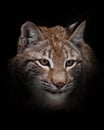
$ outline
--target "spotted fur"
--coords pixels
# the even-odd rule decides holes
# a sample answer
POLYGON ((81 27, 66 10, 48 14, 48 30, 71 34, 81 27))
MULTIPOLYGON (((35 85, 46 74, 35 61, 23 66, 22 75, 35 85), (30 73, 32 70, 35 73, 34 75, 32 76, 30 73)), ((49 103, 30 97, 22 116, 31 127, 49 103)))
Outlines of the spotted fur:
MULTIPOLYGON (((80 24, 74 24, 66 28, 58 25, 58 26, 47 28, 49 27, 44 27, 40 26, 38 27, 34 24, 30 22, 27 22, 21 26, 21 34, 19 38, 18 45, 18 51, 16 56, 11 60, 10 64, 11 72, 16 81, 19 83, 19 86, 24 86, 23 88, 27 90, 30 93, 32 101, 32 105, 34 104, 40 108, 47 110, 58 110, 62 109, 67 110, 72 110, 76 108, 82 103, 83 99, 86 94, 87 88, 86 90, 87 83, 91 78, 93 74, 95 68, 96 60, 94 53, 90 46, 84 41, 83 36, 86 22, 85 21, 80 24), (43 65, 38 61, 41 59, 47 59, 49 63, 49 65, 43 65), (66 67, 66 62, 69 60, 74 60, 75 63, 71 66, 66 67), (55 85, 60 82, 64 84, 63 87, 59 88, 55 85)), ((28 100, 29 104, 31 107, 30 103, 30 100, 28 100)), ((22 87, 17 87, 17 89, 19 88, 20 89, 22 87)))

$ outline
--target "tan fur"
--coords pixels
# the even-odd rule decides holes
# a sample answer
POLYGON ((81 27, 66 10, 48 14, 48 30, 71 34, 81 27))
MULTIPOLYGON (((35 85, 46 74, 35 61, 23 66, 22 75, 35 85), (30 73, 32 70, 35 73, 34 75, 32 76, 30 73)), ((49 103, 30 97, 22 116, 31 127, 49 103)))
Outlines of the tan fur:
POLYGON ((61 26, 57 26, 55 27, 48 28, 44 27, 40 27, 40 28, 42 31, 42 33, 44 37, 44 39, 49 39, 47 40, 51 41, 51 43, 55 48, 60 47, 61 47, 63 43, 62 43, 65 38, 67 40, 69 38, 69 34, 68 34, 66 29, 61 26))
POLYGON ((85 24, 85 23, 81 24, 76 28, 78 29, 73 28, 73 31, 67 28, 61 26, 51 27, 50 28, 46 27, 38 27, 30 22, 28 22, 22 26, 21 32, 23 32, 20 37, 19 39, 18 46, 18 53, 13 59, 11 63, 13 74, 19 78, 22 82, 22 84, 24 84, 31 89, 33 94, 35 97, 34 102, 40 107, 52 109, 59 109, 56 107, 60 106, 60 108, 65 109, 69 109, 67 110, 73 109, 81 103, 82 99, 78 100, 83 97, 84 97, 86 89, 86 82, 90 79, 93 74, 95 68, 96 60, 95 56, 90 46, 84 42, 84 40, 82 36, 85 24), (46 84, 46 86, 42 85, 45 87, 48 86, 48 90, 51 91, 60 92, 65 90, 69 86, 70 89, 65 93, 61 95, 51 95, 46 92, 46 93, 42 90, 41 85, 43 81, 46 81, 42 84, 46 84), (50 66, 44 66, 37 61, 35 60, 37 59, 41 59, 43 58, 48 59, 50 64, 50 66), (76 64, 75 67, 65 67, 66 61, 71 59, 74 59, 76 64), (60 83, 60 82, 65 84, 65 85, 62 89, 58 90, 55 84, 60 83), (28 37, 26 32, 27 31, 31 34, 28 37), (43 95, 43 98, 40 98, 38 94, 43 95), (74 96, 71 95, 71 93, 74 93, 74 96), (80 35, 80 39, 76 39, 79 37, 80 35), (75 89, 75 86, 79 86, 77 87, 75 89), (74 41, 75 43, 72 42, 74 41), (41 101, 41 106, 40 104, 41 101))

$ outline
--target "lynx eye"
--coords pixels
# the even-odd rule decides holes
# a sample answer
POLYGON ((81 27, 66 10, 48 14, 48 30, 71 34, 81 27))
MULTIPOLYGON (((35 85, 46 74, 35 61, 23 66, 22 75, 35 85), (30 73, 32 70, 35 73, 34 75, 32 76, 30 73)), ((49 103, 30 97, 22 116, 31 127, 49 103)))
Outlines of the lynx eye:
POLYGON ((67 61, 66 62, 66 67, 71 67, 73 64, 74 66, 75 60, 69 60, 67 61))
POLYGON ((49 61, 46 59, 39 59, 40 64, 46 66, 50 66, 49 61))

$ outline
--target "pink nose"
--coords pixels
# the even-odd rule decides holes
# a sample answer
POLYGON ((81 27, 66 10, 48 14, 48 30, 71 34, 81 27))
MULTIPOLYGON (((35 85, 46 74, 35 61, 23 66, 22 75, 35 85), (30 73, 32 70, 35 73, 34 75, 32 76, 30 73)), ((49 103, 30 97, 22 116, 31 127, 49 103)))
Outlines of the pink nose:
POLYGON ((65 84, 66 83, 60 82, 56 83, 55 82, 55 86, 59 89, 62 88, 65 84))

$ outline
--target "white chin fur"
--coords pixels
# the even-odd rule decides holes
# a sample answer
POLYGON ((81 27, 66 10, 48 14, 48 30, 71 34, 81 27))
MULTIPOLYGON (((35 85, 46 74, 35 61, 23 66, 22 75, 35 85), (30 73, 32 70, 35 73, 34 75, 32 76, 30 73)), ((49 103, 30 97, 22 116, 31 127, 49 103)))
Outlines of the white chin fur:
POLYGON ((61 99, 61 101, 65 99, 66 95, 66 93, 53 93, 47 92, 47 94, 46 94, 49 99, 51 100, 60 101, 61 99))
POLYGON ((63 108, 64 108, 65 104, 66 104, 66 100, 67 96, 65 93, 60 94, 56 93, 58 94, 52 94, 47 92, 46 95, 47 96, 43 99, 45 99, 42 105, 42 108, 46 109, 47 111, 47 109, 50 110, 59 110, 63 108))

